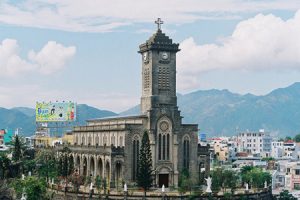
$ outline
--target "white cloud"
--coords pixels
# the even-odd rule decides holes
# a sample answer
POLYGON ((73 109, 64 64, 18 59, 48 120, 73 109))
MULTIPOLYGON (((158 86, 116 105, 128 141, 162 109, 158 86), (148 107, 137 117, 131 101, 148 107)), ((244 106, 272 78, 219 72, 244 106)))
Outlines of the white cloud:
POLYGON ((32 64, 21 58, 20 59, 19 53, 20 49, 18 45, 16 40, 10 39, 4 39, 0 44, 0 76, 11 76, 17 73, 20 73, 32 70, 35 68, 32 64))
POLYGON ((31 61, 35 63, 39 66, 39 71, 42 73, 46 74, 50 74, 60 70, 65 66, 66 62, 72 58, 75 55, 76 49, 74 46, 68 47, 64 47, 63 45, 59 44, 54 41, 49 41, 40 51, 36 53, 34 50, 30 51, 28 56, 31 61))
POLYGON ((11 3, 7 0, 0 3, 0 22, 7 24, 22 26, 63 30, 81 32, 104 32, 111 31, 117 28, 139 22, 153 22, 154 18, 161 17, 169 23, 182 23, 191 22, 201 19, 230 19, 239 17, 240 14, 246 12, 252 12, 276 10, 295 10, 300 7, 300 0, 274 0, 270 1, 222 0, 198 1, 200 0, 188 0, 184 1, 180 0, 165 1, 157 0, 148 1, 132 0, 85 0, 84 3, 80 0, 25 0, 18 3, 11 3))
POLYGON ((20 48, 16 40, 12 39, 4 39, 0 44, 0 76, 13 76, 24 73, 36 71, 45 74, 49 74, 54 73, 60 70, 65 66, 67 61, 69 60, 75 55, 76 49, 74 46, 68 47, 64 47, 64 46, 53 41, 49 41, 38 53, 32 50, 28 54, 29 60, 21 58, 20 53, 20 48))
POLYGON ((229 70, 227 69, 237 70, 300 70, 300 9, 293 18, 285 21, 273 15, 268 15, 258 14, 257 16, 241 22, 237 25, 231 36, 222 39, 219 44, 213 44, 197 45, 193 38, 189 38, 183 41, 180 46, 182 50, 178 55, 178 71, 179 83, 178 85, 181 90, 194 89, 200 84, 200 77, 203 72, 214 70, 229 70))

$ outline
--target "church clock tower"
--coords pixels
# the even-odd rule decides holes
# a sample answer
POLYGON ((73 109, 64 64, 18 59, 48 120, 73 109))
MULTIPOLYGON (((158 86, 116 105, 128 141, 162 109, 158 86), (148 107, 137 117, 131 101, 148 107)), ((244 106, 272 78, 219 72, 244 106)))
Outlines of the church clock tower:
POLYGON ((157 30, 147 41, 139 46, 139 52, 142 56, 142 86, 141 109, 142 114, 147 116, 147 122, 145 126, 149 133, 152 156, 153 168, 155 175, 156 184, 160 187, 163 185, 167 187, 171 185, 177 186, 178 180, 178 171, 182 162, 178 158, 178 154, 181 145, 180 140, 181 134, 184 133, 181 120, 180 111, 178 110, 176 92, 176 54, 179 50, 179 44, 175 43, 167 36, 162 32, 161 27, 162 22, 160 18, 154 22, 158 25, 157 30))
POLYGON ((140 45, 140 50, 139 51, 142 55, 142 86, 141 109, 142 113, 145 114, 150 110, 154 108, 157 108, 162 106, 168 108, 177 107, 176 88, 176 54, 179 50, 179 44, 173 43, 171 39, 162 32, 161 27, 162 22, 160 18, 155 22, 158 26, 157 32, 150 37, 146 42, 140 45))

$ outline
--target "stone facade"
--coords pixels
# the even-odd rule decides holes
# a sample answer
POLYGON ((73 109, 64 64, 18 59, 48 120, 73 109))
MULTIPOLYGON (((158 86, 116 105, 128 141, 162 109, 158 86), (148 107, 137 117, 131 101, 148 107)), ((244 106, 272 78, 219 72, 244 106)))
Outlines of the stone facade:
POLYGON ((74 127, 73 133, 74 137, 74 142, 71 148, 74 159, 75 166, 79 169, 81 175, 90 175, 94 176, 99 175, 108 179, 111 187, 124 181, 128 183, 136 182, 138 157, 142 136, 146 130, 149 134, 152 156, 154 186, 160 187, 164 184, 167 187, 173 186, 177 188, 180 170, 187 169, 190 173, 192 177, 198 177, 203 167, 207 173, 209 170, 209 159, 208 148, 198 146, 198 124, 182 124, 182 117, 177 105, 176 88, 176 54, 179 50, 179 45, 172 42, 172 40, 163 33, 159 27, 156 33, 140 46, 139 52, 142 56, 142 83, 141 114, 137 116, 107 118, 88 120, 86 126, 74 127))

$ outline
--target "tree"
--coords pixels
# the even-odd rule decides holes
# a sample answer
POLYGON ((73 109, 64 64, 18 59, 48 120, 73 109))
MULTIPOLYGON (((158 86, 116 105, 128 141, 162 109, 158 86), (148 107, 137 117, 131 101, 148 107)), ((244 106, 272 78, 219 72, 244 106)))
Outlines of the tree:
POLYGON ((59 157, 58 170, 58 174, 64 178, 68 178, 66 177, 70 175, 74 172, 74 166, 73 157, 70 156, 70 152, 71 152, 69 148, 65 147, 62 151, 62 152, 59 157))
POLYGON ((100 200, 101 198, 101 185, 102 181, 100 176, 98 174, 96 177, 95 183, 99 196, 100 200))
POLYGON ((286 141, 291 140, 293 139, 289 136, 286 136, 284 140, 286 141))
POLYGON ((223 180, 224 182, 222 175, 223 177, 223 169, 219 167, 220 168, 216 168, 212 171, 211 172, 212 183, 211 188, 214 193, 218 193, 220 190, 220 189, 223 185, 223 180))
POLYGON ((53 151, 44 150, 40 150, 39 152, 38 150, 36 157, 34 161, 38 164, 38 172, 39 176, 46 177, 48 181, 50 179, 48 178, 53 178, 57 177, 58 173, 58 167, 57 160, 53 151))
POLYGON ((280 194, 278 198, 278 200, 297 200, 296 196, 295 198, 292 194, 290 194, 288 190, 283 190, 280 194))
POLYGON ((148 133, 147 131, 144 131, 139 157, 138 168, 138 174, 137 178, 138 186, 140 186, 144 191, 144 197, 146 197, 146 191, 151 187, 152 183, 152 156, 150 147, 150 143, 148 133))
POLYGON ((3 199, 8 200, 13 199, 13 192, 9 186, 8 185, 6 181, 7 180, 1 180, 0 183, 0 199, 3 200, 1 199, 5 200, 3 199))
POLYGON ((239 177, 235 171, 231 170, 225 170, 224 169, 223 174, 222 176, 224 181, 223 183, 223 187, 225 188, 229 188, 231 189, 231 193, 233 194, 237 186, 238 181, 239 177))
POLYGON ((21 145, 22 145, 20 139, 18 135, 16 135, 14 139, 14 140, 13 144, 14 143, 12 155, 12 159, 17 162, 18 160, 19 162, 22 156, 22 152, 21 145))
POLYGON ((183 194, 187 192, 187 191, 191 189, 191 183, 189 173, 187 169, 183 169, 180 174, 178 186, 180 187, 178 189, 181 194, 183 194))
POLYGON ((255 167, 254 167, 250 170, 242 170, 242 181, 245 182, 250 183, 254 188, 259 189, 264 187, 264 183, 266 180, 268 184, 270 184, 272 179, 271 174, 267 172, 263 172, 261 168, 255 167))
POLYGON ((294 138, 294 139, 296 142, 300 142, 300 134, 297 134, 294 138))
POLYGON ((30 176, 32 177, 26 177, 25 180, 16 179, 12 184, 12 186, 14 189, 16 193, 17 197, 19 197, 20 198, 23 192, 25 192, 27 197, 27 200, 33 200, 48 199, 47 196, 47 190, 46 183, 44 179, 39 179, 36 177, 30 176))
POLYGON ((5 179, 8 175, 9 171, 8 173, 11 164, 11 160, 7 157, 7 154, 3 153, 1 153, 0 156, 0 167, 1 179, 5 179))

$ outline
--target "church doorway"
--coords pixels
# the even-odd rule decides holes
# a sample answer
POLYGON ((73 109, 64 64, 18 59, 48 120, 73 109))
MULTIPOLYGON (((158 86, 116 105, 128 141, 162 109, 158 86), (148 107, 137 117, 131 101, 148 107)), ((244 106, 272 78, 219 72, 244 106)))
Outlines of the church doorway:
POLYGON ((161 188, 163 184, 166 188, 168 188, 169 184, 168 186, 169 182, 169 174, 159 174, 159 187, 161 188))

